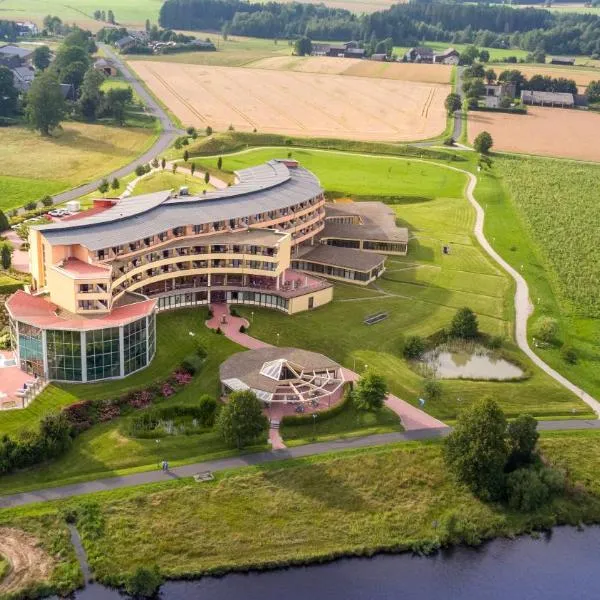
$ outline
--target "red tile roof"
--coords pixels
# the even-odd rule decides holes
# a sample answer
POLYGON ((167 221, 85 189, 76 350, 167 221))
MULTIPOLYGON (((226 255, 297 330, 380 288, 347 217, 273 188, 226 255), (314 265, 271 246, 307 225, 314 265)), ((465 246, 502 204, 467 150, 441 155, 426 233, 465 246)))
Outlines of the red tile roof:
POLYGON ((15 319, 43 329, 92 330, 123 325, 136 320, 152 313, 156 304, 156 300, 145 300, 115 308, 108 314, 95 316, 87 316, 57 313, 58 307, 43 297, 30 295, 19 289, 6 302, 6 307, 10 315, 15 319))

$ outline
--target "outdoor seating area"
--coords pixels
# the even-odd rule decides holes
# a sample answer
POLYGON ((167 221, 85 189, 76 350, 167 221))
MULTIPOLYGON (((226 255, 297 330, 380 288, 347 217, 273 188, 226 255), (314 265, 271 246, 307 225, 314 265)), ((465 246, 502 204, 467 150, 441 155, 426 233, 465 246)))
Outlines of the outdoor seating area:
POLYGON ((27 407, 31 402, 44 388, 48 383, 46 379, 39 377, 34 377, 20 369, 12 352, 5 351, 0 353, 0 410, 22 409, 27 407))

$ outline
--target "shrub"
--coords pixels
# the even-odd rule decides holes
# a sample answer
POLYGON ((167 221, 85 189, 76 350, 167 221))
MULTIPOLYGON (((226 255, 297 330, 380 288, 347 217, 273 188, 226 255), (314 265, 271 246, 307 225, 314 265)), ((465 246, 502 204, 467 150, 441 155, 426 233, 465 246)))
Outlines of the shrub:
POLYGON ((534 335, 542 341, 549 344, 554 343, 558 330, 558 324, 555 318, 547 316, 542 316, 537 322, 534 328, 534 335))
POLYGON ((200 397, 198 405, 198 418, 202 425, 207 427, 211 427, 214 425, 215 421, 218 404, 215 399, 207 395, 204 395, 200 397))
POLYGON ((245 333, 246 331, 246 327, 242 324, 241 326, 240 324, 239 331, 241 333, 245 333))
POLYGON ((53 205, 53 200, 51 196, 47 195, 43 197, 41 201, 43 206, 48 207, 53 205))
POLYGON ((24 209, 28 211, 35 210, 37 207, 37 202, 33 201, 30 201, 24 205, 24 209))
POLYGON ((508 504, 514 510, 525 512, 529 512, 538 509, 548 501, 550 494, 548 486, 544 483, 536 471, 532 469, 518 469, 508 475, 506 483, 508 504))
POLYGON ((566 476, 564 472, 555 468, 545 467, 538 472, 543 483, 548 487, 550 494, 555 495, 563 494, 566 488, 566 476))
POLYGON ((446 147, 447 146, 451 147, 455 145, 455 141, 453 137, 451 136, 444 138, 443 143, 446 147))
POLYGON ((220 327, 218 327, 215 332, 216 334, 220 335, 224 334, 223 333, 220 327))
POLYGON ((407 339, 403 349, 403 354, 406 359, 412 360, 419 359, 425 351, 425 344, 423 340, 420 336, 412 336, 407 339))
POLYGON ((205 348, 203 346, 199 345, 196 349, 196 354, 198 357, 203 358, 203 359, 207 357, 207 352, 205 348))
POLYGON ((202 367, 205 358, 196 354, 192 354, 185 357, 181 364, 181 368, 191 375, 194 375, 199 372, 202 367))
POLYGON ((486 130, 477 135, 473 143, 473 145, 476 151, 482 154, 487 154, 493 146, 493 140, 491 135, 486 130))
POLYGON ((563 344, 561 348, 561 356, 564 361, 570 364, 576 364, 578 359, 577 353, 573 347, 568 345, 563 344))
POLYGON ((383 376, 373 372, 368 372, 360 378, 356 386, 353 397, 355 405, 357 409, 366 411, 375 410, 382 408, 388 392, 387 384, 383 376))
POLYGON ((135 169, 135 173, 138 177, 143 175, 145 174, 145 170, 143 165, 137 165, 135 169))
POLYGON ((186 385, 191 382, 192 378, 192 374, 184 370, 179 370, 174 372, 173 377, 174 381, 178 386, 182 386, 186 385))
POLYGON ((239 313, 235 307, 231 307, 230 310, 230 315, 234 317, 238 317, 240 316, 239 313))
POLYGON ((160 392, 163 398, 168 398, 175 394, 175 391, 173 387, 170 383, 166 382, 162 384, 160 392))
POLYGON ((145 390, 141 390, 132 394, 129 398, 128 403, 131 407, 136 409, 140 409, 148 407, 151 403, 153 399, 152 395, 149 391, 145 390))
POLYGON ((194 126, 190 126, 186 128, 186 133, 190 136, 192 136, 196 131, 195 127, 194 126))
POLYGON ((504 342, 504 338, 502 336, 496 335, 498 336, 493 336, 490 340, 488 346, 492 349, 500 349, 502 346, 504 342))
POLYGON ((155 596, 163 581, 161 574, 157 566, 149 568, 140 565, 135 572, 128 577, 125 583, 125 591, 130 595, 137 598, 150 598, 155 596))
POLYGON ((507 441, 509 446, 510 452, 507 465, 508 470, 513 470, 519 466, 531 463, 535 455, 535 450, 539 435, 537 431, 537 422, 531 415, 521 415, 509 423, 507 429, 507 441))
POLYGON ((435 379, 429 378, 424 381, 422 389, 422 393, 424 398, 428 400, 439 400, 442 395, 442 386, 440 382, 435 379))

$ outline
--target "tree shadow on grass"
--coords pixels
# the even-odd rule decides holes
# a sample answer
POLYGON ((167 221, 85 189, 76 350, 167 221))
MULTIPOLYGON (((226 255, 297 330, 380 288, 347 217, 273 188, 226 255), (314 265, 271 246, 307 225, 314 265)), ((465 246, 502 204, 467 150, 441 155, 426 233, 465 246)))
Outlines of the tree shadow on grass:
POLYGON ((122 148, 108 141, 94 138, 87 136, 76 130, 70 129, 63 129, 60 133, 49 136, 51 137, 43 138, 60 147, 72 147, 74 146, 82 151, 99 153, 109 155, 112 157, 131 157, 131 150, 126 148, 122 148))
POLYGON ((324 504, 329 508, 348 511, 364 510, 370 508, 365 504, 365 499, 343 480, 333 475, 331 466, 311 462, 306 464, 299 464, 293 468, 275 469, 270 468, 261 469, 263 478, 271 485, 282 490, 287 490, 305 497, 311 500, 324 504))

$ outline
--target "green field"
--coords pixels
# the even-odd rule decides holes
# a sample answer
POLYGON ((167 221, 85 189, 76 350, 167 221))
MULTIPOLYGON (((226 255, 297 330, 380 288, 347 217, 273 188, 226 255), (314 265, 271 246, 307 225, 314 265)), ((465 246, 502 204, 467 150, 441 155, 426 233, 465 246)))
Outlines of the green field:
POLYGON ((600 306, 596 292, 600 278, 599 262, 594 258, 599 237, 600 210, 595 196, 600 169, 598 165, 538 158, 516 158, 505 155, 494 158, 495 169, 490 176, 483 178, 476 192, 488 212, 486 235, 503 257, 523 273, 528 282, 536 311, 529 322, 532 327, 541 315, 550 315, 559 321, 558 343, 555 347, 535 349, 539 355, 555 368, 596 397, 600 396, 600 306), (569 364, 561 357, 559 347, 562 342, 573 347, 578 355, 577 364, 569 364))
POLYGON ((138 182, 134 189, 132 196, 170 189, 178 191, 181 186, 188 186, 190 194, 201 194, 203 190, 213 190, 212 186, 205 184, 204 180, 198 177, 189 175, 184 171, 179 171, 174 174, 170 171, 166 170, 161 172, 149 174, 138 182))
POLYGON ((461 542, 477 544, 486 539, 517 534, 564 523, 591 523, 600 521, 600 489, 595 475, 600 467, 600 437, 596 431, 555 433, 543 436, 540 444, 546 459, 567 469, 574 486, 564 495, 535 512, 520 514, 502 506, 482 503, 451 478, 442 460, 440 443, 406 443, 249 467, 216 474, 216 481, 199 485, 186 479, 0 511, 0 522, 18 526, 28 521, 36 525, 42 536, 61 529, 60 525, 46 532, 41 527, 65 511, 78 513, 77 522, 94 576, 101 581, 119 585, 136 567, 156 565, 167 579, 239 569, 284 566, 350 555, 369 555, 377 550, 418 551, 461 542))
POLYGON ((53 194, 83 184, 130 162, 153 143, 156 137, 156 131, 140 127, 133 128, 66 122, 55 135, 45 138, 24 127, 10 127, 2 129, 2 142, 0 146, 0 209, 5 210, 20 206, 29 201, 39 201, 45 194, 53 194))

